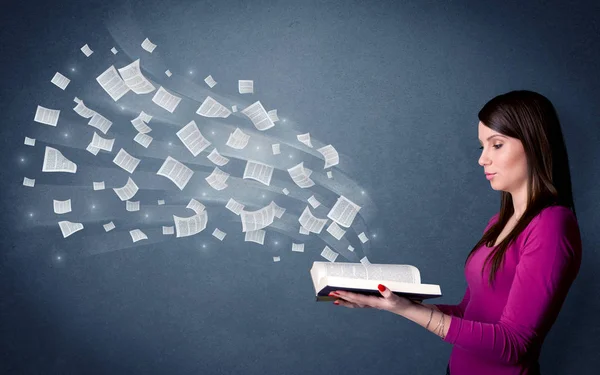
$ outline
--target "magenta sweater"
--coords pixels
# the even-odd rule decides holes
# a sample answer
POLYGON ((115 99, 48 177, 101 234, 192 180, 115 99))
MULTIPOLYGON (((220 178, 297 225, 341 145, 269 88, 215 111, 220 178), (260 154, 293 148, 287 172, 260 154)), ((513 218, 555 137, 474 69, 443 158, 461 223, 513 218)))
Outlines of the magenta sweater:
MULTIPOLYGON (((582 246, 577 220, 569 208, 561 206, 551 206, 542 210, 508 248, 503 262, 496 275, 496 285, 493 290, 488 284, 491 261, 487 263, 483 279, 481 273, 482 264, 492 248, 482 245, 471 257, 465 267, 467 286, 463 299, 459 305, 435 304, 442 312, 452 316, 445 341, 453 345, 449 363, 451 375, 484 374, 488 375, 535 374, 542 344, 548 332, 556 320, 568 292, 579 271, 582 253, 582 246)), ((499 213, 490 219, 484 231, 497 221, 499 213)))

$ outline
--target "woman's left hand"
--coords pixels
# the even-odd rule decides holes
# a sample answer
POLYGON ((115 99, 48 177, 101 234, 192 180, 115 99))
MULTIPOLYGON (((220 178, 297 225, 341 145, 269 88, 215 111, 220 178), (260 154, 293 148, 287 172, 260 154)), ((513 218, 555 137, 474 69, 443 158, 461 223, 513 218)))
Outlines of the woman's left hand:
POLYGON ((329 294, 330 296, 339 298, 333 303, 350 308, 374 308, 388 311, 394 313, 400 313, 413 304, 413 302, 407 298, 396 295, 388 288, 383 285, 379 284, 378 287, 381 297, 367 295, 345 291, 335 291, 329 294))

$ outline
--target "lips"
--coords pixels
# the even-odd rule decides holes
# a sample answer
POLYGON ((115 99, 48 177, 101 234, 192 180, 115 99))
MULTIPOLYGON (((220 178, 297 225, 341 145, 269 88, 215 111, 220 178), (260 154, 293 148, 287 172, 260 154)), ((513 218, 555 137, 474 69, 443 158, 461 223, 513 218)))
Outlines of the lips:
POLYGON ((486 176, 494 175, 496 173, 485 173, 486 176))

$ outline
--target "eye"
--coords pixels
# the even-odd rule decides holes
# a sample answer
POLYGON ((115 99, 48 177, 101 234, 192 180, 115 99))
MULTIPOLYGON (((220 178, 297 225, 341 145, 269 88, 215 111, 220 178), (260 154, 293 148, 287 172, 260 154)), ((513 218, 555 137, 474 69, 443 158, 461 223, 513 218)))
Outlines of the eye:
MULTIPOLYGON (((497 144, 492 146, 496 149, 498 149, 502 147, 502 144, 497 144)), ((479 150, 483 149, 483 146, 482 146, 478 148, 481 149, 479 150)))

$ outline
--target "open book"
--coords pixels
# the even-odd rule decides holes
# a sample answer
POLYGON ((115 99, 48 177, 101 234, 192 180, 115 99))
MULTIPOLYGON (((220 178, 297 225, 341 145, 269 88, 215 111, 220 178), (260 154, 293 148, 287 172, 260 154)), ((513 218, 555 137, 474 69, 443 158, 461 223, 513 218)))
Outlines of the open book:
POLYGON ((440 286, 432 284, 422 284, 419 271, 415 266, 396 264, 372 264, 364 265, 360 263, 338 263, 315 261, 310 271, 316 294, 316 301, 332 301, 336 298, 328 296, 331 291, 342 290, 364 294, 380 296, 381 295, 377 288, 378 284, 383 284, 396 294, 421 303, 425 299, 442 297, 440 286))

